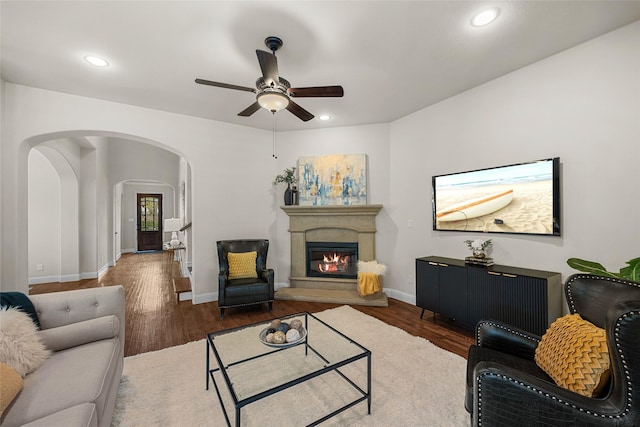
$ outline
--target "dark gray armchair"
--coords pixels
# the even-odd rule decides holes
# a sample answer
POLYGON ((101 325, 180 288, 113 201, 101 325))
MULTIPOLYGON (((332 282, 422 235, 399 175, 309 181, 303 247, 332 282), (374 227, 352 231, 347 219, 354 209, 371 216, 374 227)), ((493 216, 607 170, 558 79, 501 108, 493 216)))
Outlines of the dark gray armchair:
POLYGON ((274 269, 266 269, 266 262, 269 245, 269 240, 225 240, 217 242, 217 247, 219 262, 219 279, 218 306, 220 310, 220 317, 224 319, 224 312, 226 308, 267 303, 271 312, 274 296, 274 269), (243 253, 257 251, 256 266, 256 272, 257 278, 247 278, 229 279, 229 268, 228 253, 243 253))
POLYGON ((611 366, 611 379, 605 392, 599 397, 586 397, 560 387, 542 370, 535 364, 534 355, 541 337, 502 323, 488 320, 479 322, 476 329, 477 344, 469 348, 467 371, 466 409, 472 413, 472 425, 477 426, 614 426, 640 426, 640 283, 608 277, 603 277, 584 274, 577 274, 568 278, 565 284, 565 293, 570 313, 578 313, 584 319, 605 330, 611 366))

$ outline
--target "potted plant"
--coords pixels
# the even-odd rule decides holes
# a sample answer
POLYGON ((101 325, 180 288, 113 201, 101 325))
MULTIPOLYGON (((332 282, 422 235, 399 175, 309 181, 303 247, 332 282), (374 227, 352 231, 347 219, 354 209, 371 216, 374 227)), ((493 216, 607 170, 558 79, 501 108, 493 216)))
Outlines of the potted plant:
POLYGON ((284 194, 284 201, 285 205, 292 205, 294 200, 294 193, 296 192, 295 185, 293 189, 290 187, 297 182, 297 178, 295 172, 296 170, 295 166, 291 168, 286 168, 283 173, 276 176, 274 180, 274 184, 284 183, 288 184, 284 194))
POLYGON ((486 250, 492 247, 493 244, 491 239, 484 241, 480 239, 474 240, 465 240, 464 243, 466 243, 468 247, 472 252, 474 258, 486 258, 486 250))
POLYGON ((618 273, 607 271, 605 267, 602 264, 592 261, 585 260, 577 258, 571 258, 567 260, 567 264, 571 267, 577 270, 597 275, 617 278, 626 279, 633 281, 640 282, 640 257, 639 257, 626 262, 627 266, 621 268, 618 273))

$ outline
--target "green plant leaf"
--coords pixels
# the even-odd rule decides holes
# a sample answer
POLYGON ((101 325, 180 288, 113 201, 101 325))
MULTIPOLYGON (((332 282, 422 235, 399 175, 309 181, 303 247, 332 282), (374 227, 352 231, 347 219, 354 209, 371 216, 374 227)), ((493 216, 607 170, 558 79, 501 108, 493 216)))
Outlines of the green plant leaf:
POLYGON ((625 278, 635 281, 640 282, 640 257, 627 261, 627 266, 620 269, 620 275, 625 278))
POLYGON ((591 261, 581 259, 577 258, 571 258, 567 260, 567 264, 571 267, 579 271, 585 272, 597 275, 620 278, 621 276, 618 274, 607 271, 605 267, 599 263, 591 261))

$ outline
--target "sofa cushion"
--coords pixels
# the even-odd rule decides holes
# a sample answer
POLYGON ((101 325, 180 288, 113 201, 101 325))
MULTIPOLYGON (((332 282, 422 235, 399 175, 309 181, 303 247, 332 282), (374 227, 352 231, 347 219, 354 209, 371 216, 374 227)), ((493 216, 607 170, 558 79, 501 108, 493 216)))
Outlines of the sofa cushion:
POLYGON ((10 366, 19 374, 23 377, 37 369, 47 358, 50 353, 40 341, 37 331, 37 327, 27 313, 14 307, 2 307, 0 310, 0 361, 10 366))
POLYGON ((113 378, 117 375, 118 379, 122 368, 121 348, 122 344, 117 337, 81 345, 53 353, 43 365, 24 380, 24 386, 22 391, 6 414, 2 427, 19 426, 42 418, 71 407, 85 403, 95 403, 98 419, 101 420, 113 378))
POLYGON ((120 331, 120 322, 117 316, 112 315, 97 318, 48 329, 44 329, 38 332, 41 340, 47 348, 53 351, 58 351, 92 342, 115 337, 120 331))
POLYGON ((26 424, 20 427, 40 427, 63 426, 93 427, 97 427, 98 425, 97 413, 95 405, 91 403, 85 403, 68 408, 26 424))
POLYGON ((561 317, 552 323, 547 331, 543 336, 535 352, 535 361, 558 385, 587 397, 597 396, 604 387, 610 375, 610 363, 606 338, 604 330, 581 318, 578 313, 561 317))
POLYGON ((228 252, 229 273, 229 279, 257 278, 256 264, 257 254, 256 250, 251 252, 239 253, 228 252))
POLYGON ((38 328, 40 328, 40 322, 34 306, 32 302, 26 294, 19 292, 0 292, 0 307, 15 307, 20 309, 29 315, 29 316, 38 328))
POLYGON ((0 363, 0 420, 5 410, 13 401, 22 389, 23 383, 22 377, 12 368, 4 363, 0 363))

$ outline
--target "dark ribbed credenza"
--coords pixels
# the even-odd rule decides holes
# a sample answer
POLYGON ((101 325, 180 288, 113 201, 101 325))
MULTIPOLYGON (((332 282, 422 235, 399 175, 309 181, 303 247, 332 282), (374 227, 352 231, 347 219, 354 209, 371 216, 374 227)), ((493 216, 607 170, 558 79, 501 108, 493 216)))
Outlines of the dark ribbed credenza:
POLYGON ((560 273, 497 265, 487 267, 468 264, 463 260, 432 256, 416 259, 416 306, 423 308, 421 318, 426 310, 455 321, 464 327, 473 328, 479 320, 498 320, 539 335, 543 335, 550 323, 562 315, 562 286, 560 273))

